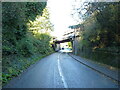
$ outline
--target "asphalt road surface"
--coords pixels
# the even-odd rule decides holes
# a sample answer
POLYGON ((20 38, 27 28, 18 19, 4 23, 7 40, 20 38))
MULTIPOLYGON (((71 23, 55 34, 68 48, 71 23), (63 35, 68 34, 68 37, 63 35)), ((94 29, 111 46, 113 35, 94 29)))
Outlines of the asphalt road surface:
POLYGON ((23 73, 19 76, 20 77, 15 78, 8 83, 4 88, 118 88, 118 87, 117 83, 101 74, 89 68, 84 65, 83 65, 72 58, 72 57, 65 53, 55 53, 42 59, 35 64, 33 65, 29 68, 23 73))

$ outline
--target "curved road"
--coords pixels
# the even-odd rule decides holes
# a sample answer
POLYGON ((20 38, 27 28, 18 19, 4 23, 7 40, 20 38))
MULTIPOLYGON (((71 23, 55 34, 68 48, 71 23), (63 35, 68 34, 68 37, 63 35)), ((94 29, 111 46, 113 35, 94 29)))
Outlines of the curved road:
POLYGON ((20 77, 15 78, 8 83, 4 88, 118 88, 118 87, 117 83, 112 81, 112 80, 97 72, 81 64, 72 58, 72 57, 65 53, 55 53, 42 59, 35 64, 33 65, 29 68, 23 73, 19 76, 20 77))

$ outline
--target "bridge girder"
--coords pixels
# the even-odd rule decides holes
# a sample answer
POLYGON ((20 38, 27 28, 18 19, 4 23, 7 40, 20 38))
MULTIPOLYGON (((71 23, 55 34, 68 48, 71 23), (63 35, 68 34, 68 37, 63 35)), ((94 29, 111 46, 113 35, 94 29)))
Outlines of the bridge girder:
POLYGON ((72 41, 72 38, 68 38, 70 39, 66 39, 58 41, 54 41, 55 44, 60 44, 61 43, 68 42, 72 41))

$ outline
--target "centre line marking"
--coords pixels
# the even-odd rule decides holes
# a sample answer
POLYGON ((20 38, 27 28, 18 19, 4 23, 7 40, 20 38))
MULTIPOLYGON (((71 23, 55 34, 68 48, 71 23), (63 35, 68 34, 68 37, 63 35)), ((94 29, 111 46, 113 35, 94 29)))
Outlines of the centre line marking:
POLYGON ((62 79, 63 84, 65 88, 68 88, 68 86, 63 75, 62 70, 60 64, 60 53, 58 56, 58 67, 59 73, 62 79))

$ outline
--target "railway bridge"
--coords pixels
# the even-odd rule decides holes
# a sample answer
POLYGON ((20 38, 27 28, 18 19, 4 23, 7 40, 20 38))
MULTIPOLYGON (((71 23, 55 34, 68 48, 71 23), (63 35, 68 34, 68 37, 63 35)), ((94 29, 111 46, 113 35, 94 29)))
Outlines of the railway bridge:
POLYGON ((80 32, 82 29, 81 25, 75 25, 73 26, 69 26, 69 30, 65 32, 62 39, 61 40, 57 40, 57 38, 55 38, 53 39, 54 45, 54 47, 55 51, 59 51, 60 49, 60 43, 71 42, 74 55, 75 54, 77 54, 78 50, 78 45, 80 37, 80 32))

